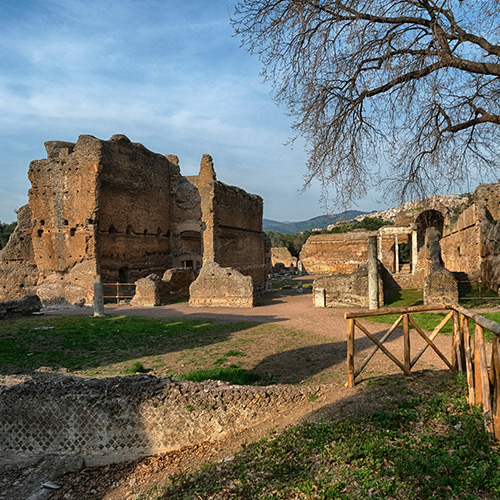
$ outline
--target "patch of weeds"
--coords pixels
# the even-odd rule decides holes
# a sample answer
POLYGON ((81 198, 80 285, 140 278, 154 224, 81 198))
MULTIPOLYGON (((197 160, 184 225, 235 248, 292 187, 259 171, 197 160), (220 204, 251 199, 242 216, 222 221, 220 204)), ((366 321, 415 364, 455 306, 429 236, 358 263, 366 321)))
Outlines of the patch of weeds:
POLYGON ((225 367, 221 367, 192 371, 186 374, 180 376, 180 380, 189 380, 197 382, 201 382, 207 380, 219 380, 239 385, 249 385, 259 381, 262 377, 260 374, 243 369, 235 364, 225 367))
POLYGON ((123 371, 124 374, 131 375, 138 373, 146 373, 150 370, 146 368, 145 368, 142 362, 135 362, 129 367, 124 370, 123 371))
POLYGON ((152 368, 158 368, 165 365, 163 358, 157 358, 153 360, 152 361, 152 365, 151 363, 152 368))
POLYGON ((238 350, 233 349, 226 352, 219 358, 213 363, 216 365, 222 365, 228 361, 230 357, 243 357, 247 355, 243 352, 238 350))
POLYGON ((319 397, 320 396, 316 394, 312 394, 308 397, 308 401, 313 402, 315 402, 319 397))
POLYGON ((193 498, 193 491, 200 498, 232 498, 257 500, 285 498, 305 498, 361 500, 366 498, 381 499, 389 498, 403 500, 500 498, 500 458, 493 438, 485 432, 484 422, 478 409, 469 409, 465 395, 453 387, 447 392, 429 396, 412 397, 400 402, 396 409, 385 409, 372 414, 368 419, 303 424, 259 442, 247 446, 229 462, 214 464, 191 476, 175 476, 159 498, 173 500, 193 498))

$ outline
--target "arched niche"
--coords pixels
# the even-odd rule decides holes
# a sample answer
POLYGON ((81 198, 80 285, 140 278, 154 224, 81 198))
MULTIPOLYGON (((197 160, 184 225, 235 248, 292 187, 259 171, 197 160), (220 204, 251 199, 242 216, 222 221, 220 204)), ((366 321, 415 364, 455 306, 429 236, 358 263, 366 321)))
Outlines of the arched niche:
POLYGON ((438 231, 440 237, 442 236, 444 223, 444 216, 439 210, 426 210, 420 213, 416 219, 415 222, 417 233, 417 244, 418 250, 424 245, 425 241, 425 234, 427 229, 431 227, 435 227, 438 231))

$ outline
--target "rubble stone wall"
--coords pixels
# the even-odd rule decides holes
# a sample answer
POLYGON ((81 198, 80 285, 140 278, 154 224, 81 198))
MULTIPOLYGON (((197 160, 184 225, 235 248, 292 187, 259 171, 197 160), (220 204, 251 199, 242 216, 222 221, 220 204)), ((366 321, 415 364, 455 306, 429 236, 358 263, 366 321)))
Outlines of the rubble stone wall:
POLYGON ((352 273, 359 267, 365 264, 367 260, 368 236, 377 234, 374 232, 351 232, 353 233, 318 235, 313 235, 309 237, 300 254, 300 260, 305 271, 310 274, 352 273))
MULTIPOLYGON (((346 305, 354 305, 362 307, 369 307, 368 280, 368 268, 366 264, 349 274, 343 273, 339 273, 329 276, 320 277, 314 280, 313 286, 314 294, 313 294, 316 307, 318 307, 316 299, 316 290, 324 290, 324 307, 332 307, 346 305)), ((384 285, 379 272, 379 304, 384 305, 384 285)), ((318 306, 323 307, 323 305, 318 306)))
POLYGON ((262 229, 263 207, 263 201, 261 197, 248 193, 236 187, 217 182, 214 189, 215 203, 215 215, 217 227, 215 238, 215 259, 221 266, 236 269, 244 275, 252 277, 253 283, 256 288, 264 288, 267 280, 266 254, 264 236, 262 229))
POLYGON ((312 394, 319 394, 319 388, 258 387, 236 386, 220 382, 208 381, 203 383, 175 382, 150 376, 134 376, 95 380, 85 380, 74 378, 50 378, 36 379, 16 385, 0 388, 0 464, 3 457, 17 462, 33 462, 47 454, 84 457, 87 467, 119 462, 168 451, 241 432, 267 421, 274 421, 307 401, 312 394))
POLYGON ((169 240, 173 223, 173 199, 170 187, 179 175, 179 169, 164 156, 150 151, 140 144, 131 143, 125 136, 113 136, 110 141, 101 141, 103 154, 99 170, 99 249, 101 274, 104 282, 116 282, 120 281, 133 282, 152 273, 163 274, 172 264, 169 240))
POLYGON ((273 267, 280 262, 283 266, 288 268, 293 267, 297 267, 297 258, 292 256, 288 248, 284 247, 271 247, 271 263, 273 267))
POLYGON ((243 307, 241 308, 253 307, 255 303, 255 291, 251 276, 246 276, 233 268, 221 267, 217 262, 205 262, 197 278, 190 286, 189 301, 189 305, 193 307, 243 307))
POLYGON ((32 213, 29 205, 25 205, 18 210, 17 217, 17 224, 15 230, 9 239, 6 245, 0 252, 0 301, 16 300, 20 299, 26 295, 36 294, 36 287, 38 280, 38 270, 35 263, 32 242, 32 213))
POLYGON ((451 218, 446 218, 443 235, 440 241, 442 258, 444 266, 452 272, 461 272, 465 273, 470 281, 478 281, 481 277, 481 226, 478 219, 478 206, 472 205, 461 213, 456 220, 452 222, 451 218))

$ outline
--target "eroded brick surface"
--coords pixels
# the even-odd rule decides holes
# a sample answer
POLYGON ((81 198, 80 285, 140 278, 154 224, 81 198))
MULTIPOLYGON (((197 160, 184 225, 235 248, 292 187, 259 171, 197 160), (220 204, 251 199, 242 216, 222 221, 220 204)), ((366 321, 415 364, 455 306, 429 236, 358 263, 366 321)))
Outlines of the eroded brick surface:
MULTIPOLYGON (((93 285, 95 276, 100 275, 104 283, 131 283, 153 274, 162 277, 167 270, 175 268, 191 268, 197 272, 204 261, 213 261, 251 277, 254 290, 265 286, 268 260, 265 235, 262 231, 262 198, 217 181, 211 156, 203 155, 198 176, 181 176, 178 157, 155 153, 121 135, 115 135, 107 142, 85 134, 75 143, 51 141, 46 143, 47 159, 32 161, 29 170, 30 182, 29 205, 19 211, 18 227, 0 256, 0 300, 16 299, 30 293, 37 293, 45 303, 60 302, 91 304, 93 300, 93 285)), ((168 293, 173 298, 183 294, 190 284, 178 279, 169 279, 168 293)))

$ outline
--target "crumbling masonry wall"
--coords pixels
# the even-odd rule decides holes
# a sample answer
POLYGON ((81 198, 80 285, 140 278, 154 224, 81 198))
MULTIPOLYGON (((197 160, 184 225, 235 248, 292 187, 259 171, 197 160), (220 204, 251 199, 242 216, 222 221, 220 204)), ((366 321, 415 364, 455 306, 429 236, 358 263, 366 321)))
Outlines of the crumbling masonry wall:
MULTIPOLYGON (((354 305, 362 307, 369 307, 369 287, 368 266, 365 264, 352 273, 337 273, 330 276, 325 276, 315 279, 313 285, 314 301, 315 307, 330 307, 350 305, 354 305)), ((384 285, 379 273, 379 303, 384 305, 384 285)))
POLYGON ((479 185, 471 198, 468 206, 457 215, 446 217, 441 244, 443 263, 450 271, 464 273, 470 282, 481 281, 497 292, 500 286, 500 183, 479 185))
POLYGON ((265 288, 268 271, 268 256, 269 250, 266 237, 262 230, 263 202, 259 196, 250 194, 234 186, 229 186, 217 181, 212 159, 209 155, 204 155, 200 167, 200 173, 194 181, 200 193, 203 231, 202 235, 203 257, 203 266, 197 279, 190 287, 190 305, 194 307, 253 307, 256 290, 265 288))
POLYGON ((285 268, 297 267, 297 258, 292 256, 288 248, 284 247, 271 247, 271 264, 273 267, 277 264, 282 264, 285 268))
POLYGON ((99 164, 98 197, 100 273, 104 282, 133 282, 153 272, 161 276, 172 264, 172 254, 178 253, 179 249, 170 247, 170 237, 174 221, 174 199, 172 195, 172 186, 180 175, 179 168, 162 155, 150 151, 140 144, 131 143, 125 136, 115 136, 109 141, 100 141, 101 157, 99 164))
MULTIPOLYGON (((216 180, 210 155, 204 155, 198 176, 184 177, 180 174, 178 157, 155 153, 119 134, 106 141, 84 134, 74 143, 52 141, 45 143, 48 158, 31 162, 29 173, 32 186, 29 193, 29 205, 19 211, 17 228, 6 247, 0 253, 0 300, 18 299, 27 294, 38 294, 43 302, 60 301, 83 304, 93 302, 93 281, 100 274, 104 283, 133 282, 153 274, 161 277, 170 268, 191 268, 198 272, 203 261, 213 261, 251 277, 254 288, 264 287, 267 273, 266 240, 262 228, 262 198, 216 180)), ((170 282, 170 292, 176 292, 170 282)))
POLYGON ((304 245, 300 254, 300 260, 305 271, 310 274, 318 274, 351 273, 366 263, 368 255, 368 235, 376 235, 376 233, 366 232, 354 232, 350 233, 314 235, 310 236, 304 245))
POLYGON ((274 421, 303 403, 307 404, 311 395, 319 394, 319 388, 258 387, 236 386, 214 381, 200 383, 171 381, 150 376, 134 376, 99 380, 84 380, 70 377, 36 379, 13 386, 0 388, 0 465, 3 458, 20 462, 33 462, 47 454, 84 457, 86 467, 124 461, 168 451, 210 440, 217 440, 229 435, 251 429, 261 423, 274 421))

